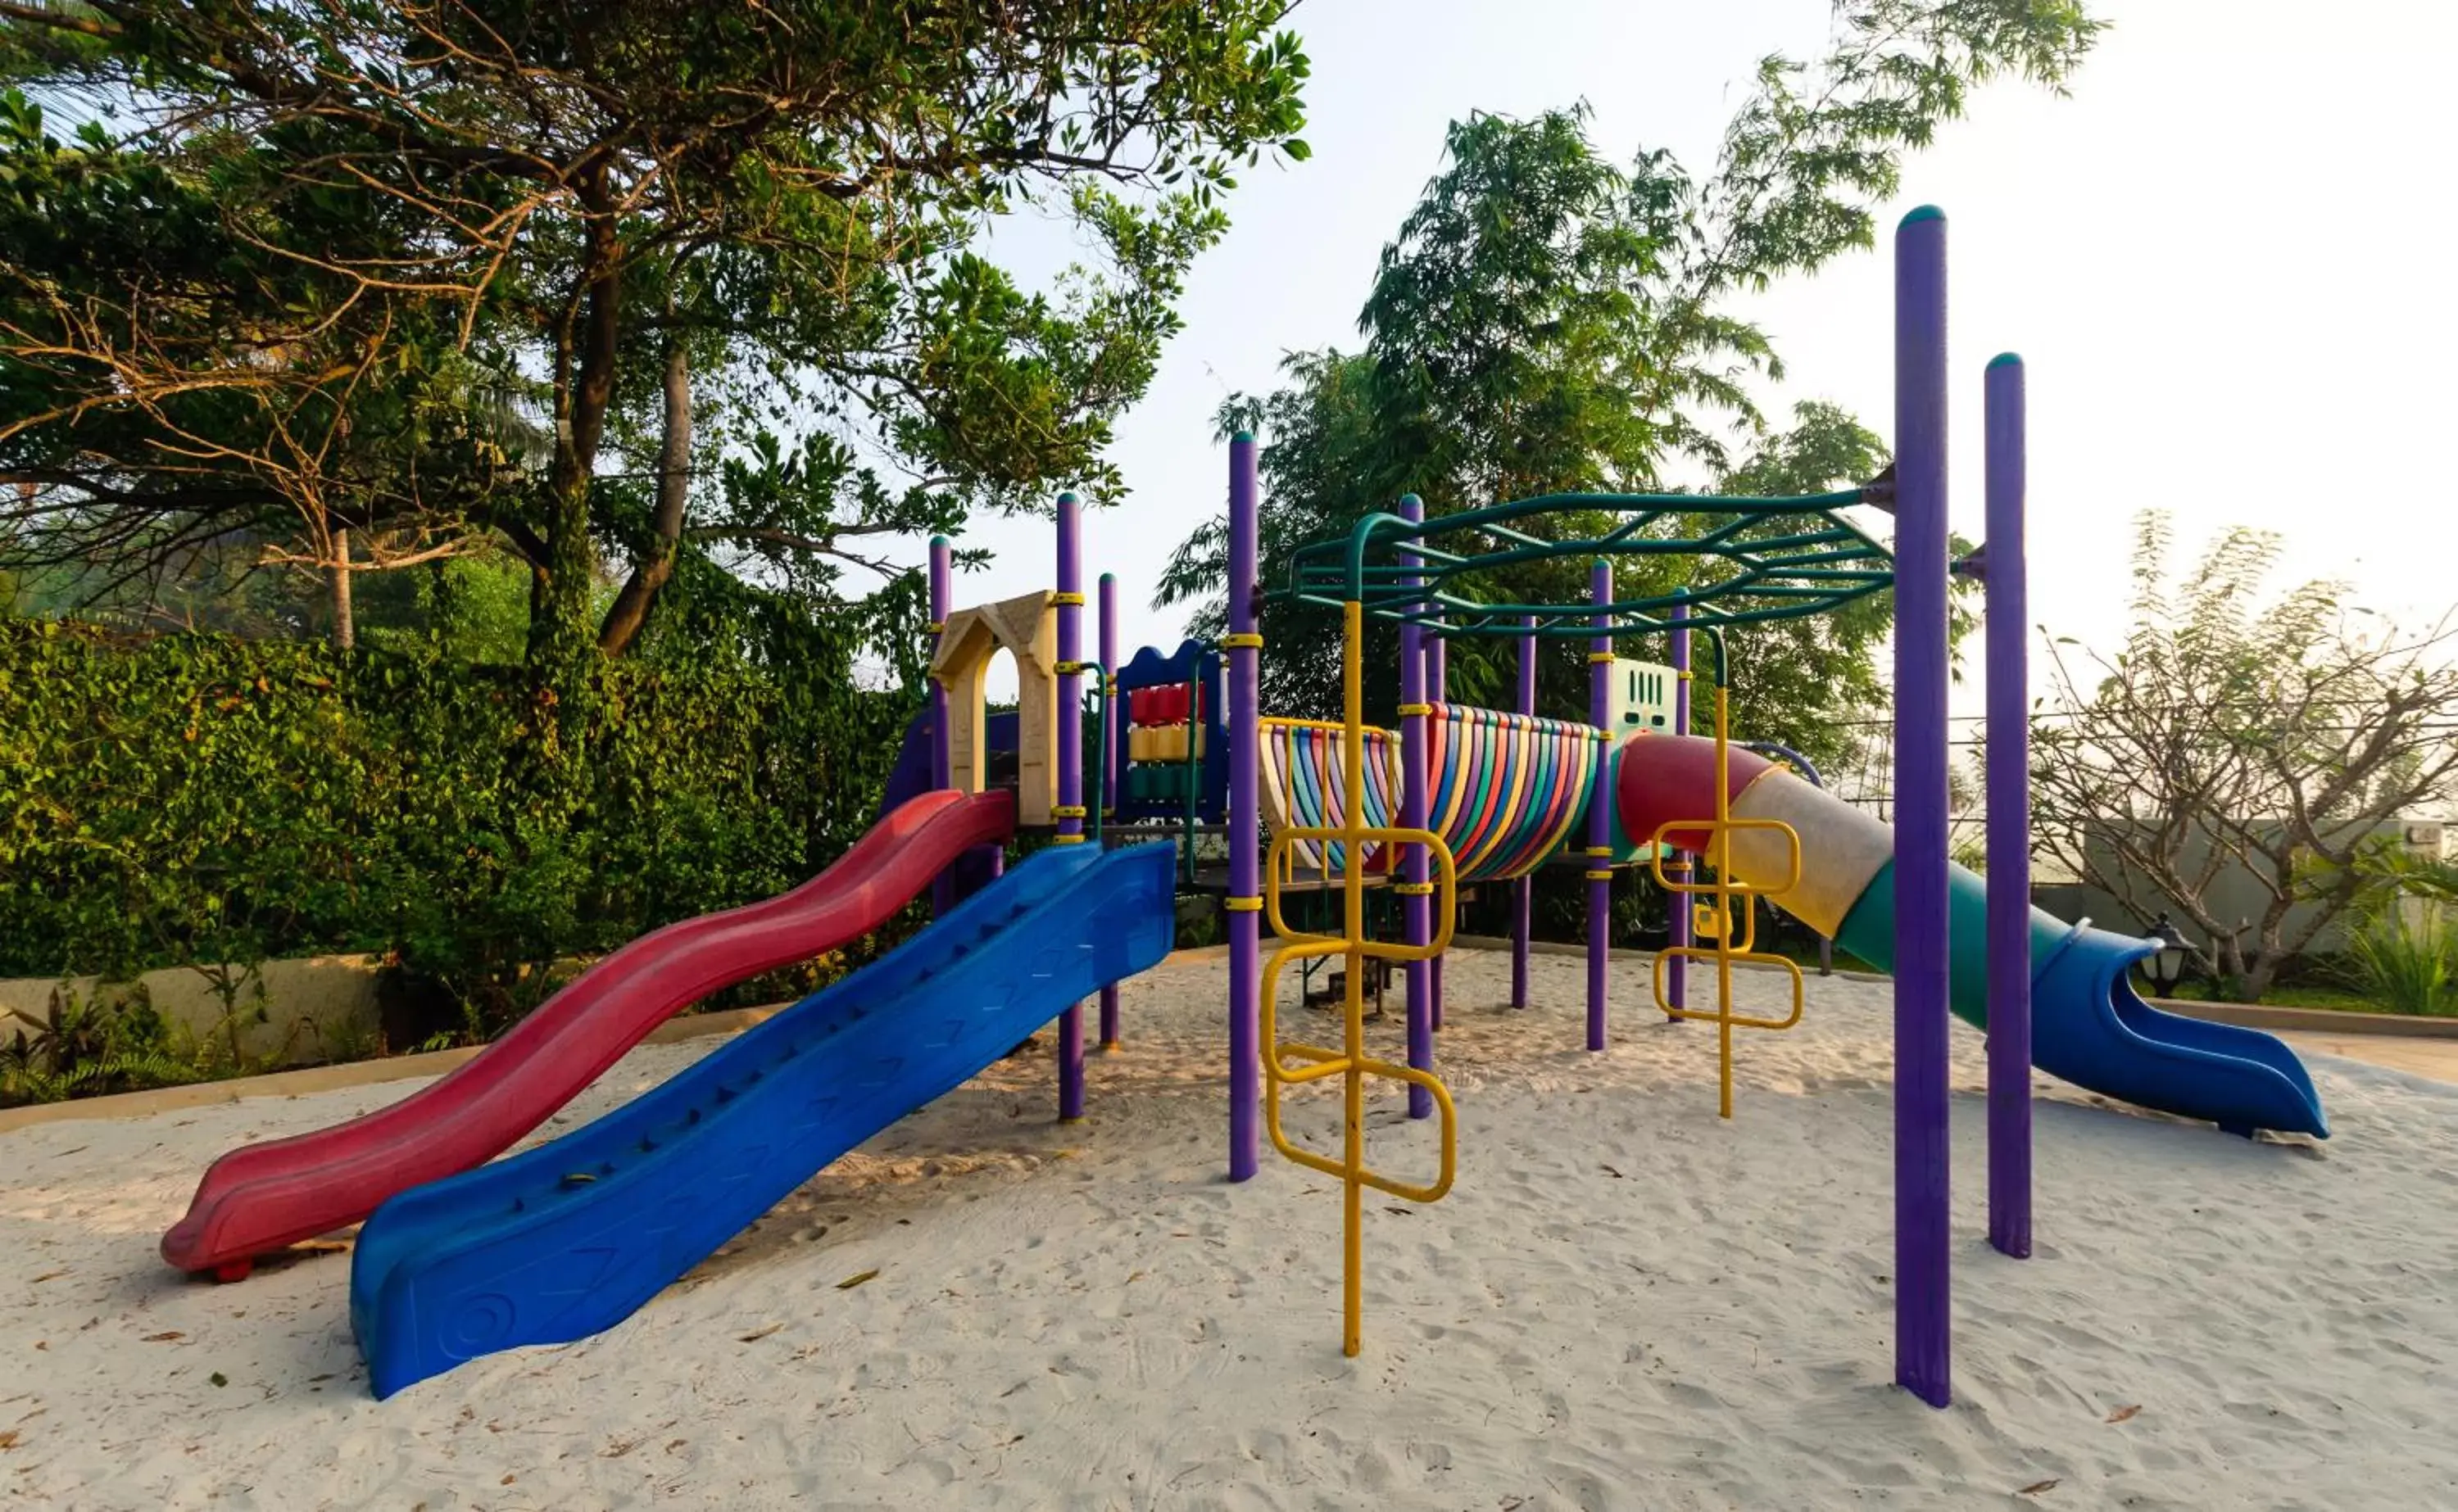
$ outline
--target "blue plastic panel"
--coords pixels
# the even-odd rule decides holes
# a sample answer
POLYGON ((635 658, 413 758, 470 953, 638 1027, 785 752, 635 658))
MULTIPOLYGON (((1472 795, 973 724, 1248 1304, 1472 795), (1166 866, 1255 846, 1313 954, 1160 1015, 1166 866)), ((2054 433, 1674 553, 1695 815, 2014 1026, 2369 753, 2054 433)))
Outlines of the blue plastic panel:
POLYGON ((1087 845, 1040 852, 887 957, 753 1029, 634 1102, 558 1140, 469 1172, 408 1191, 387 1202, 364 1225, 353 1258, 351 1317, 379 1398, 489 1352, 572 1340, 613 1327, 829 1163, 905 1114, 958 1087, 1080 999, 1162 961, 1174 942, 1174 846, 1159 843, 1107 852, 1087 845))

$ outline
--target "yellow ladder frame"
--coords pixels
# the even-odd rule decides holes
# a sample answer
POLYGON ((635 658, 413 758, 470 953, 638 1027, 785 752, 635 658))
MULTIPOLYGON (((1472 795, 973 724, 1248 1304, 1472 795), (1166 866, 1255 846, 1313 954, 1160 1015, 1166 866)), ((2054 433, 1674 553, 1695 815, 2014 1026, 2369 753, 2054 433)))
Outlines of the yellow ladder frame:
POLYGON ((1263 1059, 1266 1125, 1273 1146, 1289 1161, 1342 1180, 1344 1193, 1344 1355, 1355 1357, 1362 1345, 1362 1192, 1368 1188, 1411 1202, 1433 1203, 1448 1192, 1455 1177, 1457 1132, 1454 1104, 1445 1084, 1430 1072, 1367 1055, 1364 1041, 1364 962, 1368 958, 1406 963, 1430 960, 1446 951, 1452 937, 1457 881, 1454 856, 1442 838, 1428 829, 1368 826, 1364 823, 1362 683, 1363 605, 1353 599, 1344 606, 1344 814, 1342 825, 1285 829, 1274 838, 1264 868, 1267 918, 1281 943, 1260 977, 1260 1037, 1263 1059), (1439 1116, 1439 1167, 1433 1182, 1414 1186, 1384 1175, 1364 1166, 1364 1080, 1370 1076, 1396 1080, 1428 1090, 1439 1116), (1425 845, 1434 868, 1435 933, 1422 947, 1365 938, 1364 847, 1366 842, 1425 845), (1342 955, 1345 963, 1343 1047, 1337 1048, 1279 1040, 1276 1006, 1280 979, 1289 961, 1342 955), (1288 927, 1281 913, 1281 874, 1292 867, 1297 843, 1337 841, 1343 845, 1344 934, 1299 934, 1288 927), (1281 1123, 1282 1089, 1335 1077, 1344 1081, 1344 1142, 1339 1159, 1303 1149, 1287 1137, 1281 1123))
POLYGON ((1719 1118, 1733 1117, 1733 1030, 1737 1027, 1780 1031, 1798 1025, 1804 1011, 1804 979, 1798 964, 1785 956, 1756 950, 1756 900, 1787 892, 1800 881, 1802 857, 1798 832, 1782 820, 1736 818, 1731 814, 1727 695, 1719 682, 1714 696, 1715 745, 1714 818, 1706 820, 1672 820, 1659 825, 1652 838, 1650 868, 1656 884, 1688 907, 1693 897, 1711 897, 1720 924, 1713 947, 1669 945, 1656 953, 1651 984, 1657 1007, 1671 1018, 1715 1022, 1719 1025, 1719 1118), (1792 1007, 1782 1018, 1739 1014, 1733 1011, 1732 967, 1744 963, 1778 965, 1788 974, 1792 1007), (1733 834, 1748 830, 1776 833, 1786 840, 1787 865, 1783 880, 1773 886, 1734 881, 1729 864, 1733 834), (1666 991, 1666 963, 1677 958, 1713 963, 1717 975, 1717 1008, 1711 1011, 1672 1005, 1666 991), (1702 830, 1709 835, 1708 860, 1715 875, 1712 881, 1676 880, 1663 870, 1671 834, 1702 830))

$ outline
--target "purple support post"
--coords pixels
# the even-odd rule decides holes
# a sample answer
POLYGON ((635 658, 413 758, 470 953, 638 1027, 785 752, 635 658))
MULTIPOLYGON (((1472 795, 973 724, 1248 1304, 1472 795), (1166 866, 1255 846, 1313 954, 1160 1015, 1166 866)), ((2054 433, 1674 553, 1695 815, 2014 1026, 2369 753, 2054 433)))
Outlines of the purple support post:
MULTIPOLYGON (((1591 853, 1583 859, 1587 877, 1588 953, 1587 1049, 1596 1053, 1606 1047, 1608 959, 1611 913, 1611 883, 1604 858, 1591 853)), ((1611 632, 1614 574, 1610 561, 1600 558, 1591 564, 1591 590, 1595 635, 1591 641, 1590 669, 1591 723, 1600 731, 1609 730, 1613 640, 1611 632)), ((1592 853, 1610 845, 1611 808, 1614 800, 1609 779, 1611 763, 1598 760, 1597 778, 1588 805, 1587 846, 1592 853)))
MULTIPOLYGON (((1405 711, 1423 708, 1427 697, 1425 634, 1420 626, 1404 621, 1399 631, 1402 761, 1402 827, 1425 828, 1427 820, 1427 719, 1423 714, 1405 711)), ((1434 1058, 1431 973, 1428 961, 1410 961, 1406 967, 1407 1065, 1418 1069, 1431 1069, 1434 1058)), ((1420 947, 1432 939, 1430 896, 1414 892, 1402 901, 1406 942, 1420 947)), ((1431 880, 1430 857, 1426 846, 1413 844, 1403 847, 1403 879, 1420 888, 1431 880)), ((1411 1118, 1429 1118, 1434 1110, 1430 1092, 1411 1085, 1407 1107, 1411 1118)), ((1423 502, 1413 492, 1401 498, 1398 513, 1413 523, 1424 519, 1423 502)), ((1402 559, 1413 565, 1418 555, 1409 550, 1402 559)))
MULTIPOLYGON (((1686 624, 1691 612, 1687 602, 1676 602, 1669 612, 1675 628, 1670 632, 1671 663, 1675 673, 1673 735, 1687 735, 1691 728, 1692 652, 1691 633, 1686 624)), ((1685 948, 1692 943, 1691 894, 1677 894, 1668 900, 1668 944, 1685 948)), ((1665 963, 1666 1001, 1675 1007, 1686 1007, 1687 957, 1674 955, 1665 963)), ((1677 852, 1665 861, 1664 869, 1670 880, 1687 881, 1693 868, 1686 853, 1677 852)), ((1687 588, 1676 588, 1677 598, 1686 599, 1687 588)), ((1688 1022, 1677 1016, 1668 1015, 1668 1023, 1688 1022)))
MULTIPOLYGON (((1447 637, 1437 633, 1427 636, 1425 644, 1427 696, 1429 701, 1438 704, 1447 701, 1447 637)), ((1431 1029, 1438 1033, 1444 1026, 1445 984, 1445 959, 1438 955, 1428 964, 1429 1019, 1431 1029)))
POLYGON ((1260 1041, 1260 804, 1257 745, 1260 732, 1259 636, 1255 599, 1259 564, 1259 495, 1256 439, 1242 430, 1231 441, 1229 497, 1229 579, 1227 598, 1228 738, 1230 781, 1226 814, 1230 884, 1226 903, 1230 945, 1228 1034, 1230 1180, 1242 1182, 1256 1175, 1259 1161, 1260 1041))
MULTIPOLYGON (((1114 574, 1106 571, 1098 578, 1098 637, 1104 735, 1103 739, 1101 798, 1105 818, 1117 808, 1118 743, 1124 728, 1113 709, 1117 663, 1116 584, 1114 574)), ((1099 1046, 1105 1053, 1114 1053, 1120 1046, 1119 990, 1115 983, 1102 987, 1099 998, 1099 1046)))
POLYGON ((1950 1265, 1948 1022, 1949 986, 1948 664, 1948 615, 1947 228, 1942 212, 1925 205, 1908 213, 1898 227, 1896 274, 1895 555, 1895 1117, 1896 1380, 1932 1407, 1950 1402, 1950 1265))
MULTIPOLYGON (((929 780, 935 790, 952 787, 951 757, 950 705, 947 686, 934 677, 929 682, 927 708, 932 727, 929 780)), ((928 611, 931 625, 932 652, 935 656, 938 638, 951 611, 951 548, 947 536, 933 535, 928 547, 928 611)), ((953 871, 943 870, 932 883, 933 916, 944 916, 955 903, 953 871)))
MULTIPOLYGON (((1510 1004, 1515 1010, 1528 1008, 1532 904, 1532 873, 1514 880, 1512 901, 1512 952, 1510 1004)), ((1525 716, 1535 713, 1538 639, 1532 632, 1519 637, 1515 710, 1525 716)), ((1522 616, 1523 627, 1531 632, 1537 622, 1534 615, 1522 616)))
MULTIPOLYGON (((1074 493, 1061 493, 1057 503, 1056 654, 1058 659, 1057 702, 1054 758, 1057 764, 1057 834, 1060 844, 1085 839, 1082 735, 1081 621, 1083 616, 1080 567, 1080 507, 1074 493)), ((1084 1046, 1081 1004, 1071 1005, 1060 1016, 1058 1036, 1059 1114, 1061 1122, 1078 1121, 1084 1114, 1084 1046)))
POLYGON ((2009 1256, 2027 1259, 2031 1254, 2031 991, 2030 947, 2031 880, 2028 729, 2025 369, 2020 357, 2008 353, 1991 360, 1985 374, 1987 764, 1984 783, 1987 808, 1988 1151, 1990 1244, 2009 1256))

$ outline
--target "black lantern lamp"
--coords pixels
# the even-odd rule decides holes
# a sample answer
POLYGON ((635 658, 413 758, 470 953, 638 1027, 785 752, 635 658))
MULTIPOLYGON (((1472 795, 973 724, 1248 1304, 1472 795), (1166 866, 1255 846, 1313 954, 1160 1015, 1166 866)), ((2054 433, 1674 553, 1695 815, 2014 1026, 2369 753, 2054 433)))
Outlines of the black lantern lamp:
POLYGON ((2162 912, 2156 919, 2143 937, 2157 942, 2157 950, 2140 962, 2139 966, 2156 997, 2173 997, 2181 981, 2192 947, 2190 942, 2175 926, 2166 913, 2162 912))

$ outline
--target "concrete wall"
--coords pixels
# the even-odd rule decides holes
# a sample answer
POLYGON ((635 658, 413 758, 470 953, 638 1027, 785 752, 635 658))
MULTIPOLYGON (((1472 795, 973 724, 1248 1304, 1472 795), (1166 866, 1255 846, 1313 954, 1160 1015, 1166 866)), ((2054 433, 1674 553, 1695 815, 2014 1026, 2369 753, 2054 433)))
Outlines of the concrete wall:
MULTIPOLYGON (((2147 880, 2135 880, 2133 888, 2136 901, 2130 903, 2084 881, 2039 887, 2034 896, 2041 906, 2069 920, 2087 915, 2101 927, 2119 932, 2141 932, 2163 905, 2147 880)), ((2212 916, 2228 921, 2260 919, 2271 895, 2245 866, 2226 860, 2204 897, 2212 916)), ((2376 827, 2378 837, 2421 856, 2438 860, 2444 855, 2446 827, 2438 820, 2401 820, 2376 827)), ((2343 948, 2343 924, 2336 920, 2323 929, 2307 948, 2310 953, 2324 954, 2343 948)), ((2189 840, 2184 862, 2190 873, 2210 854, 2210 840, 2198 836, 2189 840)), ((2122 867, 2105 846, 2093 846, 2091 857, 2093 866, 2112 876, 2122 867)), ((2289 940, 2317 911, 2308 904, 2290 910, 2286 933, 2289 940)), ((2198 932, 2179 917, 2177 925, 2191 937, 2198 932)))
MULTIPOLYGON (((324 1060, 344 1049, 353 1054, 372 1053, 380 1025, 375 958, 355 954, 269 962, 240 983, 237 1004, 242 1052, 251 1059, 275 1058, 280 1065, 324 1060), (254 1022, 260 1005, 267 1022, 254 1022)), ((97 994, 125 997, 140 986, 163 1017, 199 1038, 218 1031, 225 1016, 224 1003, 204 972, 180 966, 145 973, 134 984, 104 984, 93 976, 69 979, 0 979, 0 1039, 23 1029, 30 1033, 46 1020, 53 992, 65 990, 81 1002, 93 1002, 97 994)))

